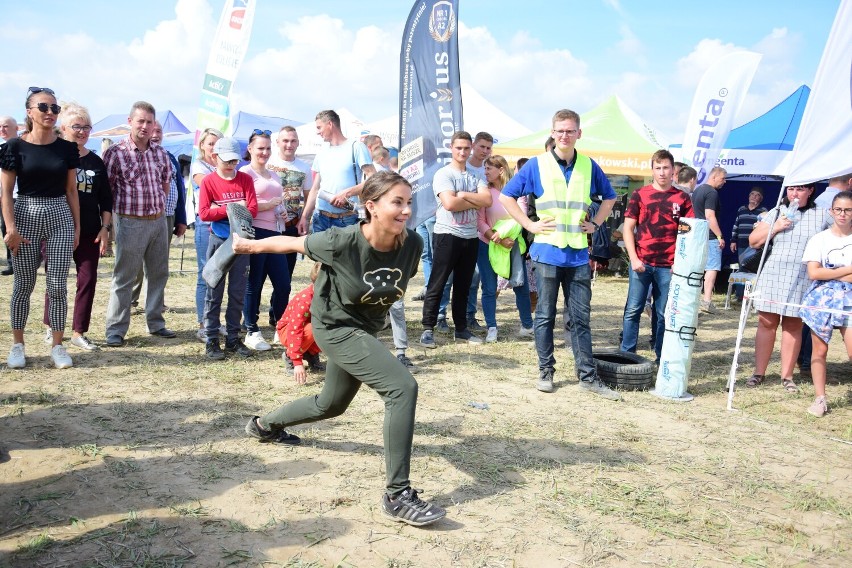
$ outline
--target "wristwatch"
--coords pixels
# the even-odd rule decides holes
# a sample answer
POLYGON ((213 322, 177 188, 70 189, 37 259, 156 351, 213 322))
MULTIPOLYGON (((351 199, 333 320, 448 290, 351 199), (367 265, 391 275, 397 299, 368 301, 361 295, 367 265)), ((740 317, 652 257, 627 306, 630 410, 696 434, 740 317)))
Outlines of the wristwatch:
POLYGON ((112 224, 110 223, 106 224, 103 224, 101 228, 104 229, 108 230, 108 231, 112 229, 112 224))

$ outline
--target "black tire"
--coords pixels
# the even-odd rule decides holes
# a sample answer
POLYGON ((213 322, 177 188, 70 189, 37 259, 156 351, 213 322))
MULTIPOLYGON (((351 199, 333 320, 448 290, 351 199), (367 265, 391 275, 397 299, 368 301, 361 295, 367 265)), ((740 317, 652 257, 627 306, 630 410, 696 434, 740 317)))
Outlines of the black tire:
POLYGON ((609 386, 625 390, 647 390, 653 386, 655 375, 654 364, 650 360, 633 353, 617 351, 592 352, 598 375, 601 381, 609 386))

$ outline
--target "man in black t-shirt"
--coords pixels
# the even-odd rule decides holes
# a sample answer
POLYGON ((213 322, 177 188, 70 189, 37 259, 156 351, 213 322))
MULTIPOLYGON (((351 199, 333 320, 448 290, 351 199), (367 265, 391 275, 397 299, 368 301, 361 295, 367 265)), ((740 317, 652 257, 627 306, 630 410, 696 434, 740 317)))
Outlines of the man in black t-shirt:
POLYGON ((693 209, 696 218, 707 220, 709 228, 708 256, 705 271, 703 294, 701 301, 701 312, 715 313, 715 307, 712 302, 712 295, 718 273, 721 268, 721 259, 725 244, 718 220, 718 215, 721 209, 717 191, 725 184, 727 171, 723 168, 717 166, 711 170, 705 183, 697 187, 692 195, 693 209))

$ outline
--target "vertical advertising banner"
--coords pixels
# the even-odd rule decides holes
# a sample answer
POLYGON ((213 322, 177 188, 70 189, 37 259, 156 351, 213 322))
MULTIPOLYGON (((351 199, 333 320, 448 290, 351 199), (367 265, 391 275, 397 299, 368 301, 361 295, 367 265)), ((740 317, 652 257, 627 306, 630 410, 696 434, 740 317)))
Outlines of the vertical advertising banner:
POLYGON ((400 58, 400 145, 399 162, 400 172, 413 186, 413 213, 408 226, 415 227, 433 215, 437 207, 432 188, 433 173, 451 161, 450 139, 455 132, 463 129, 457 29, 458 19, 458 0, 418 0, 411 10, 403 34, 400 58))
POLYGON ((697 185, 704 183, 715 163, 733 126, 733 121, 742 104, 762 56, 751 52, 735 52, 720 58, 706 71, 696 90, 683 140, 682 161, 697 170, 697 185))
POLYGON ((230 96, 231 90, 249 45, 255 8, 255 0, 225 0, 223 9, 211 47, 201 92, 193 158, 197 158, 197 143, 201 132, 207 128, 214 128, 225 133, 229 125, 230 113, 230 96))
POLYGON ((817 70, 810 97, 807 103, 792 152, 790 164, 784 182, 785 186, 809 183, 846 174, 852 171, 852 161, 847 153, 852 147, 852 0, 843 0, 840 5, 817 70))

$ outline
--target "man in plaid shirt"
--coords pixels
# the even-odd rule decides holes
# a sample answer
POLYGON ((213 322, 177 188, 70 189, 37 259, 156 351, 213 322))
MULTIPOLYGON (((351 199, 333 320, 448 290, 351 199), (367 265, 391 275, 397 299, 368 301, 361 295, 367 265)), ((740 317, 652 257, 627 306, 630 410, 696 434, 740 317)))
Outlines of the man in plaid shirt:
POLYGON ((147 102, 139 101, 132 106, 128 120, 130 127, 130 136, 108 149, 103 156, 113 193, 113 213, 115 221, 115 267, 106 318, 106 346, 121 347, 130 325, 132 288, 137 274, 143 266, 148 282, 146 305, 146 317, 148 332, 153 335, 171 339, 177 334, 165 327, 164 312, 164 292, 168 277, 168 261, 169 243, 165 204, 171 188, 172 167, 165 149, 151 142, 155 121, 155 108, 147 102))

